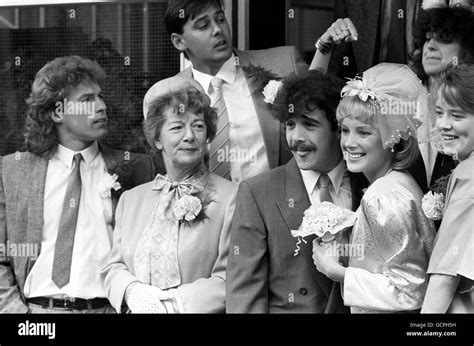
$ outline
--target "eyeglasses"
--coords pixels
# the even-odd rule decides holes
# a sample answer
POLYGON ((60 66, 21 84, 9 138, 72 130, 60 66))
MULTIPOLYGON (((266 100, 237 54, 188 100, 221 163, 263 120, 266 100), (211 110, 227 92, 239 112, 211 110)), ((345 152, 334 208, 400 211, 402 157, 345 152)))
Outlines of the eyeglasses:
POLYGON ((426 42, 431 41, 429 40, 433 39, 444 44, 449 44, 453 42, 454 38, 452 34, 445 32, 437 32, 430 31, 426 32, 425 37, 426 42))

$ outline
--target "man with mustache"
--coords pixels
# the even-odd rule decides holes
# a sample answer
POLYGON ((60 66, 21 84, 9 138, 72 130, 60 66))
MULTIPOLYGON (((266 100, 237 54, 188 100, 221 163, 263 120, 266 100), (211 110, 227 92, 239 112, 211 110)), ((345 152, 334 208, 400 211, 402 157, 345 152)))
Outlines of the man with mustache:
POLYGON ((24 137, 28 151, 11 154, 0 159, 0 243, 2 247, 14 245, 31 247, 40 250, 33 256, 24 256, 17 253, 0 254, 0 312, 17 313, 109 313, 114 311, 106 297, 99 273, 111 249, 116 205, 122 192, 153 179, 152 160, 145 155, 110 149, 97 143, 107 135, 107 116, 102 89, 105 82, 105 73, 97 63, 77 56, 68 56, 51 60, 37 73, 29 99, 24 137))
POLYGON ((354 210, 358 207, 362 194, 361 188, 368 184, 362 176, 348 173, 340 148, 338 128, 335 112, 339 101, 342 84, 338 79, 315 70, 307 72, 299 77, 293 75, 286 78, 276 97, 273 107, 273 115, 285 126, 287 142, 294 158, 285 165, 242 182, 239 187, 231 231, 230 250, 226 283, 227 292, 226 309, 228 313, 322 313, 347 312, 340 296, 340 287, 316 270, 312 258, 312 239, 305 238, 306 242, 301 244, 299 253, 295 256, 296 242, 290 231, 298 229, 302 221, 304 211, 313 204, 330 201, 342 207, 354 210))
MULTIPOLYGON (((276 120, 272 119, 270 105, 264 102, 261 86, 255 91, 252 86, 256 80, 252 77, 251 65, 258 66, 281 77, 297 71, 306 71, 308 67, 301 58, 295 47, 280 47, 255 51, 241 51, 233 48, 230 28, 224 13, 222 0, 169 0, 165 17, 165 23, 173 45, 191 61, 192 66, 181 72, 182 76, 196 79, 211 98, 212 106, 217 108, 219 116, 218 125, 218 134, 210 145, 209 152, 209 167, 210 171, 238 183, 242 180, 286 163, 291 157, 284 138, 284 131, 276 120), (253 159, 237 160, 237 158, 245 157, 253 159)), ((153 86, 144 98, 144 110, 154 95, 153 86)))

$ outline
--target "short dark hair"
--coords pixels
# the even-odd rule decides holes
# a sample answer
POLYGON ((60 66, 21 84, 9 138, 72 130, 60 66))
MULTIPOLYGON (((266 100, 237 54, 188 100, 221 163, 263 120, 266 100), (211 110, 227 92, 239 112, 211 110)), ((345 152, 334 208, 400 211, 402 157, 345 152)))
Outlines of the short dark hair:
POLYGON ((470 10, 460 7, 451 7, 447 8, 437 8, 421 11, 420 15, 415 25, 414 34, 414 42, 415 50, 410 54, 410 58, 413 62, 417 71, 418 76, 423 80, 427 78, 422 65, 422 52, 423 46, 426 41, 426 33, 431 31, 440 34, 451 36, 452 38, 460 40, 463 55, 460 62, 473 62, 474 56, 474 15, 470 10))
POLYGON ((337 131, 338 127, 336 116, 336 111, 340 98, 340 94, 343 84, 342 80, 332 75, 324 74, 318 70, 310 70, 300 74, 291 74, 283 80, 283 86, 279 89, 272 108, 273 116, 282 123, 293 117, 300 115, 307 111, 313 111, 316 107, 324 111, 332 129, 337 131))
POLYGON ((175 33, 182 34, 184 25, 186 24, 189 19, 194 19, 198 15, 212 6, 223 9, 224 7, 222 0, 169 0, 165 15, 165 25, 169 35, 175 33))
POLYGON ((68 56, 57 58, 49 62, 39 70, 32 85, 32 90, 27 102, 28 108, 26 116, 24 136, 28 151, 44 158, 50 158, 55 152, 57 145, 57 132, 55 124, 51 118, 51 113, 55 112, 57 101, 63 101, 71 87, 75 87, 84 82, 88 82, 97 83, 103 90, 106 76, 104 71, 97 63, 85 58, 78 56, 68 56))
POLYGON ((165 111, 171 108, 174 112, 181 113, 191 111, 196 114, 203 114, 207 133, 207 140, 212 141, 217 133, 217 113, 210 105, 208 101, 206 103, 205 95, 195 88, 190 86, 182 89, 156 98, 151 101, 148 109, 147 116, 143 123, 143 128, 145 136, 153 151, 156 152, 155 141, 159 140, 162 127, 166 120, 165 111), (182 107, 184 104, 184 110, 182 107))

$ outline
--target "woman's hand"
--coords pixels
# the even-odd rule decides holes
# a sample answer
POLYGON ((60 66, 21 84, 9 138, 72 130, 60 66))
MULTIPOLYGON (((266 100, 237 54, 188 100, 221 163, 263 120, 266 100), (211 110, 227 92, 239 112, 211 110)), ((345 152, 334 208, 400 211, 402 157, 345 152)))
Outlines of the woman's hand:
POLYGON ((339 282, 344 282, 345 269, 339 262, 339 257, 338 253, 334 251, 333 243, 327 243, 321 242, 318 238, 313 241, 313 257, 314 263, 318 271, 322 273, 332 280, 339 282))
POLYGON ((348 42, 357 41, 358 37, 357 31, 352 21, 348 18, 343 19, 339 18, 332 24, 320 38, 319 40, 322 45, 331 45, 329 46, 339 45, 344 42, 348 42))
POLYGON ((309 68, 309 70, 319 70, 325 74, 327 70, 334 46, 346 42, 358 41, 358 34, 356 29, 350 18, 345 18, 336 20, 317 41, 316 45, 317 49, 313 59, 309 68))
POLYGON ((128 306, 132 313, 167 313, 167 310, 165 306, 161 301, 164 292, 158 288, 150 285, 144 284, 137 282, 132 282, 127 288, 125 294, 125 300, 128 306))

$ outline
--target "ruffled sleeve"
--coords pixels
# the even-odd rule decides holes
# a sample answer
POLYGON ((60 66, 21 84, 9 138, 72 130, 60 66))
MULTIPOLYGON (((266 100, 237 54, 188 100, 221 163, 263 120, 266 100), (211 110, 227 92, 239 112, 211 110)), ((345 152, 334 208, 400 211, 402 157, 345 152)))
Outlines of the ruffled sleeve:
POLYGON ((473 172, 474 166, 474 160, 470 159, 471 162, 462 163, 454 171, 448 186, 446 201, 446 208, 444 212, 443 219, 435 243, 435 247, 429 265, 428 273, 433 274, 442 274, 455 276, 460 275, 464 278, 461 283, 460 290, 467 290, 472 288, 474 277, 474 256, 473 252, 474 242, 473 238, 474 228, 474 176, 473 172))
POLYGON ((435 232, 433 223, 425 217, 421 209, 421 192, 412 179, 404 177, 403 173, 396 172, 392 175, 400 178, 404 181, 404 185, 399 183, 396 179, 379 179, 367 192, 363 199, 359 210, 360 214, 354 229, 351 243, 364 250, 364 254, 351 258, 346 273, 344 283, 344 305, 382 312, 412 310, 420 308, 427 288, 427 277, 426 272, 435 232))

